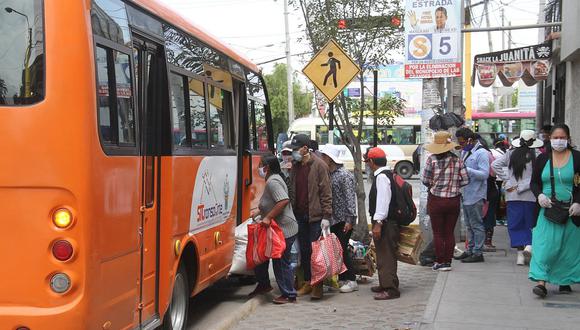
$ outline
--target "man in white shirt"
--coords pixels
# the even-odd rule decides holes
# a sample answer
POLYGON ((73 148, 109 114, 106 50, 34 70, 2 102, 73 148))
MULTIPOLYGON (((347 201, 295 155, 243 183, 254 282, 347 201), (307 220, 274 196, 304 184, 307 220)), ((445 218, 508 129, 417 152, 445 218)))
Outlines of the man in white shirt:
POLYGON ((393 220, 388 220, 389 208, 392 196, 390 180, 386 173, 387 169, 387 161, 385 152, 377 146, 369 150, 365 157, 365 162, 367 162, 374 174, 374 180, 369 195, 369 210, 372 220, 372 234, 376 249, 377 259, 377 267, 379 279, 379 286, 372 287, 371 290, 376 293, 374 300, 386 300, 395 299, 400 297, 399 286, 399 280, 397 274, 397 262, 396 253, 398 248, 399 234, 399 225, 393 220))

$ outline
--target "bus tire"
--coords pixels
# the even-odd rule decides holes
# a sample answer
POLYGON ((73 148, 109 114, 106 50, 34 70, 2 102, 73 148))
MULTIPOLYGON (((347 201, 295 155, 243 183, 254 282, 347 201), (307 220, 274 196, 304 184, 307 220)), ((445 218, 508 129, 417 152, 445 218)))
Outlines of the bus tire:
POLYGON ((188 311, 190 294, 189 289, 188 278, 186 268, 181 262, 175 277, 172 295, 170 304, 165 314, 162 329, 165 330, 185 330, 187 326, 188 311))
POLYGON ((409 162, 405 161, 400 161, 402 162, 398 162, 395 166, 395 172, 404 179, 408 179, 412 177, 414 170, 413 164, 409 162))

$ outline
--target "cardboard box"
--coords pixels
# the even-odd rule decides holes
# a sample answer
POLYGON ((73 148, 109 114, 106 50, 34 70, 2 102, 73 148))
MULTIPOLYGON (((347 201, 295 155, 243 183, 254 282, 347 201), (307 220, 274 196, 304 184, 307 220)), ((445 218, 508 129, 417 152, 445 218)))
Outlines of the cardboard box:
POLYGON ((417 225, 406 226, 400 227, 400 234, 399 247, 397 255, 397 259, 402 262, 414 265, 418 264, 420 254, 422 249, 423 241, 420 227, 417 225))

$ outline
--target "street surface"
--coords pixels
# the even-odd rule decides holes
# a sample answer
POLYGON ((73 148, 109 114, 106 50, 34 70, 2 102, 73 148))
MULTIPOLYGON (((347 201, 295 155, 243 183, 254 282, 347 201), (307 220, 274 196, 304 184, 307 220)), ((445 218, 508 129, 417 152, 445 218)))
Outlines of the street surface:
MULTIPOLYGON (((298 303, 280 306, 267 302, 261 305, 247 318, 238 324, 234 329, 241 330, 248 330, 260 328, 267 329, 399 329, 418 329, 434 284, 436 280, 437 274, 427 267, 415 266, 399 263, 399 273, 401 298, 393 301, 374 301, 370 286, 377 285, 378 279, 376 275, 367 282, 359 285, 359 291, 351 293, 340 293, 337 289, 325 294, 321 301, 311 301, 309 297, 298 297, 298 303)), ((268 298, 272 298, 278 293, 276 288, 268 298)))

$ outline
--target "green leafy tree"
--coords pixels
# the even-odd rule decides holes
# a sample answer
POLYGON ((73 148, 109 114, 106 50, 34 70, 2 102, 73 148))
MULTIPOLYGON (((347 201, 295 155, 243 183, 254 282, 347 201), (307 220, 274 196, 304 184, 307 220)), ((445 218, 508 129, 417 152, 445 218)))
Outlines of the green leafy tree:
MULTIPOLYGON (((274 138, 280 133, 286 132, 289 126, 288 120, 287 75, 287 68, 285 64, 276 64, 272 73, 264 75, 265 82, 268 92, 272 117, 274 138)), ((313 97, 312 93, 304 91, 299 82, 294 81, 293 86, 293 95, 295 114, 296 118, 304 117, 309 114, 312 108, 312 103, 313 97)))
MULTIPOLYGON (((305 37, 314 53, 321 49, 328 40, 333 39, 349 54, 361 69, 359 76, 361 95, 359 103, 349 101, 343 94, 335 101, 336 109, 336 119, 342 131, 341 135, 353 158, 355 167, 354 172, 357 184, 358 223, 354 237, 359 240, 368 238, 368 221, 366 215, 365 197, 362 163, 362 156, 366 150, 361 150, 361 135, 354 132, 362 132, 364 114, 368 112, 370 103, 366 100, 364 90, 364 75, 373 67, 390 63, 390 58, 394 52, 400 51, 403 45, 403 33, 401 28, 389 23, 399 20, 403 15, 402 1, 398 0, 291 0, 291 4, 302 12, 305 20, 305 37), (337 28, 339 19, 349 19, 357 26, 342 30, 337 28), (383 24, 379 26, 376 22, 380 20, 383 24), (393 21, 388 20, 395 17, 393 21)), ((394 118, 398 111, 385 111, 376 115, 384 115, 384 118, 394 118)), ((386 101, 381 106, 394 105, 386 101)))

